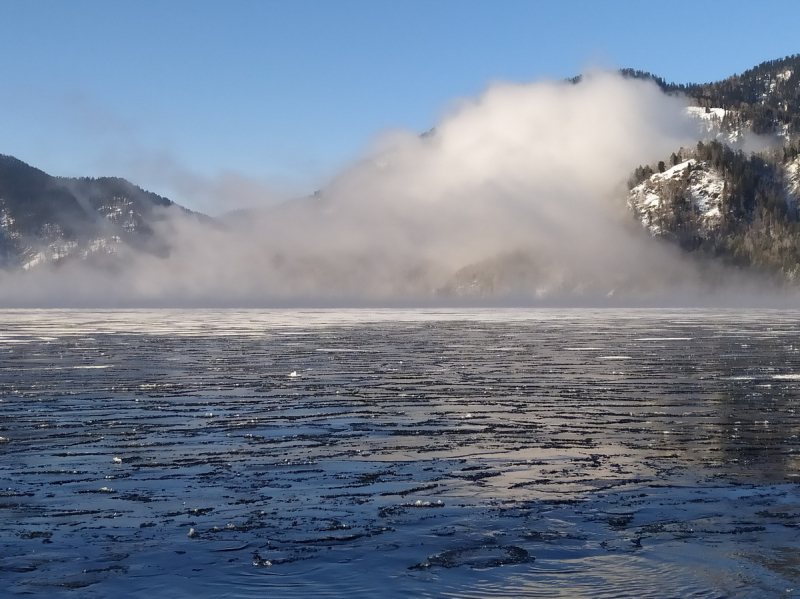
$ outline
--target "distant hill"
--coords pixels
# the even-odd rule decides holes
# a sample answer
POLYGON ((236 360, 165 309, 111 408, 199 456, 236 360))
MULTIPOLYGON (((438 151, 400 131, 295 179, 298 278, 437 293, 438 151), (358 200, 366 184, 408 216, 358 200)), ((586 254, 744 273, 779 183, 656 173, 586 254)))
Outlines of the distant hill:
POLYGON ((123 247, 163 255, 168 249, 168 243, 154 234, 154 227, 174 211, 190 212, 165 198, 147 191, 122 178, 72 178, 54 177, 11 156, 0 155, 0 268, 10 269, 17 268, 29 269, 42 264, 78 259, 102 262, 113 256, 123 247))

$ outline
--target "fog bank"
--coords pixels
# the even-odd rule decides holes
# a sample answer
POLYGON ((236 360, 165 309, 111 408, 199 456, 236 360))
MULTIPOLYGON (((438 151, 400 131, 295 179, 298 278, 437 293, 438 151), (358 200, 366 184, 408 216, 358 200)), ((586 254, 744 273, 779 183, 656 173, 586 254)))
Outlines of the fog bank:
MULTIPOLYGON (((699 264, 668 245, 648 237, 625 208, 625 181, 636 166, 657 160, 698 139, 697 126, 685 117, 685 100, 664 95, 654 84, 604 72, 590 74, 578 85, 561 82, 492 85, 481 97, 460 102, 428 135, 396 130, 381 135, 364 158, 339 174, 314 197, 230 214, 215 227, 176 212, 157 230, 171 245, 168 257, 144 255, 120 248, 113 268, 93 268, 76 261, 39 271, 1 275, 0 301, 3 305, 190 306, 392 305, 480 303, 607 302, 609 297, 637 303, 679 301, 751 288, 741 277, 712 264, 699 264)), ((256 192, 248 186, 248 205, 256 192)))

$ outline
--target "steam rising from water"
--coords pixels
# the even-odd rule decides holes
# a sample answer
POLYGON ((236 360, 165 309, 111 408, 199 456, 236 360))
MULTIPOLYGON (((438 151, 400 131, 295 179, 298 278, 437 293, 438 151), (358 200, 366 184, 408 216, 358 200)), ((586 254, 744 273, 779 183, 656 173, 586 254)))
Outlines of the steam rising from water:
POLYGON ((664 95, 653 83, 625 79, 611 73, 594 73, 577 85, 557 82, 494 85, 479 98, 462 102, 427 136, 401 131, 384 134, 362 161, 345 170, 313 198, 228 216, 218 228, 176 214, 158 231, 172 241, 169 258, 125 254, 122 268, 99 271, 76 262, 53 270, 5 277, 0 283, 3 302, 57 304, 268 305, 433 302, 446 303, 468 298, 483 301, 530 301, 539 298, 600 298, 612 294, 641 299, 703 287, 710 275, 679 256, 679 252, 649 238, 626 212, 624 182, 635 166, 659 159, 692 140, 696 134, 684 115, 685 101, 664 95))

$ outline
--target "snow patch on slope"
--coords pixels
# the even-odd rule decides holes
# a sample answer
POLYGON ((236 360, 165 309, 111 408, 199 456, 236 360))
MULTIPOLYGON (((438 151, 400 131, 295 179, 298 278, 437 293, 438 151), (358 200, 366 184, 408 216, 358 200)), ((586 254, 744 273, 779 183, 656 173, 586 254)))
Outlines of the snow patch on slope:
POLYGON ((736 128, 732 128, 729 123, 725 122, 726 117, 730 118, 736 115, 736 111, 719 108, 707 108, 695 106, 690 106, 685 108, 685 113, 696 125, 700 134, 704 140, 716 140, 734 147, 740 145, 744 140, 744 132, 736 128))
POLYGON ((709 126, 715 125, 718 127, 721 123, 723 119, 730 111, 723 108, 711 108, 707 109, 702 107, 694 106, 688 106, 685 110, 689 116, 709 124, 709 126))
POLYGON ((786 190, 789 196, 795 198, 800 198, 800 158, 797 158, 796 160, 788 164, 785 169, 786 190))
POLYGON ((42 264, 54 262, 68 257, 72 254, 78 246, 77 242, 64 240, 51 243, 37 251, 30 249, 24 253, 24 261, 22 265, 23 269, 28 270, 42 264))
POLYGON ((14 229, 15 221, 6 209, 4 200, 0 198, 0 235, 8 239, 15 240, 19 239, 19 233, 14 229))

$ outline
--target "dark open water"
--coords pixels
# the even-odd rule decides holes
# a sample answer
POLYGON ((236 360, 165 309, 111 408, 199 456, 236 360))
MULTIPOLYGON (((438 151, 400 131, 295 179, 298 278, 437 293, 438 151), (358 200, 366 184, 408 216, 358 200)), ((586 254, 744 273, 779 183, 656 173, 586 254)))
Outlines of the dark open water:
POLYGON ((800 312, 505 310, 501 311, 142 311, 2 311, 0 317, 0 572, 3 594, 49 597, 407 597, 800 597, 800 312))

